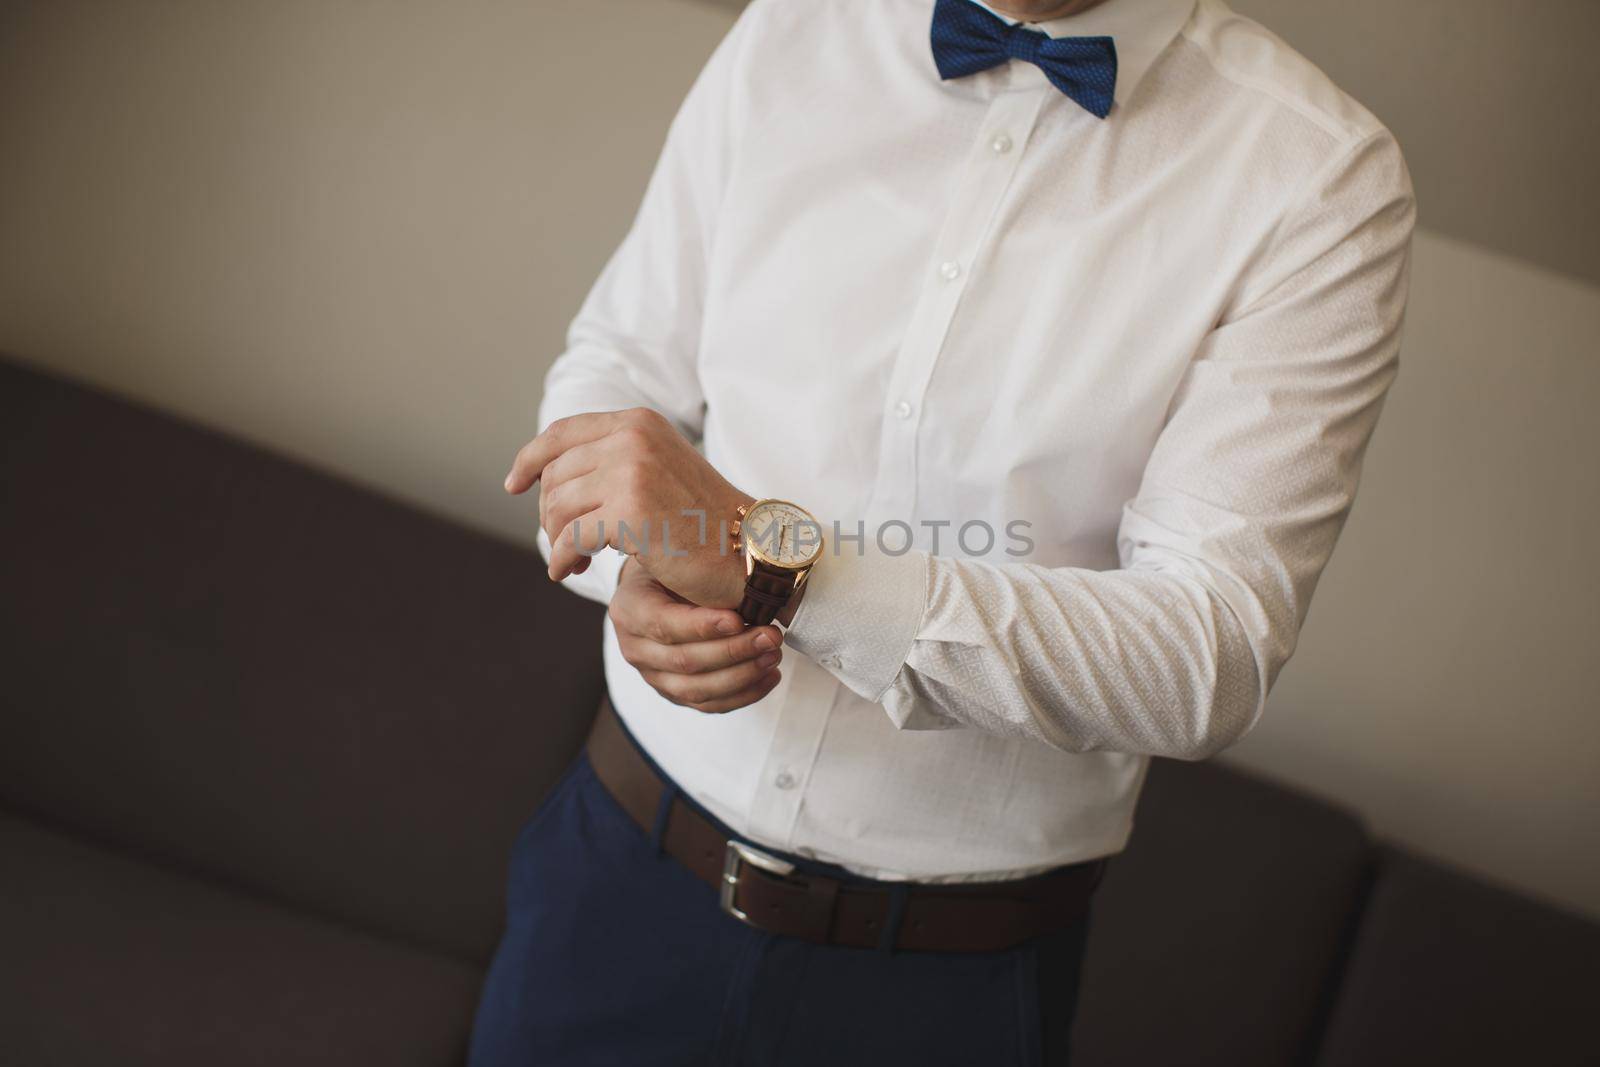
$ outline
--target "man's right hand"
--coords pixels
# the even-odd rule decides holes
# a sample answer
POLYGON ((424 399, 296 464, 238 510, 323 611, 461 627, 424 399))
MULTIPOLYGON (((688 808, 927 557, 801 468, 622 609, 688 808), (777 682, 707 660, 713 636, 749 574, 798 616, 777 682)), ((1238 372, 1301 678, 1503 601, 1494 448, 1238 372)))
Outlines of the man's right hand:
POLYGON ((670 701, 706 713, 722 713, 746 706, 766 695, 779 682, 782 634, 776 626, 746 627, 735 611, 697 606, 672 593, 632 559, 625 560, 609 610, 624 659, 636 668, 650 685, 670 701))

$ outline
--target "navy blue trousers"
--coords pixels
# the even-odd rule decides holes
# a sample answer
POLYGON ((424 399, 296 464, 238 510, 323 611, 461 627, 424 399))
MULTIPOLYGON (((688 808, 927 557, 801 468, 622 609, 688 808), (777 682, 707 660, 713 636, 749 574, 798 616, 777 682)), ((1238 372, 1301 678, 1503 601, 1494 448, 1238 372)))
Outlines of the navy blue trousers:
MULTIPOLYGON (((665 853, 616 803, 581 754, 518 836, 509 877, 507 926, 481 996, 470 1051, 470 1067, 617 1065, 624 1067, 771 1067, 806 1064, 940 1067, 1065 1065, 1087 923, 1006 951, 977 954, 884 951, 823 946, 754 929, 721 912, 713 891, 665 853)), ((785 855, 804 869, 839 876, 839 869, 785 855)))

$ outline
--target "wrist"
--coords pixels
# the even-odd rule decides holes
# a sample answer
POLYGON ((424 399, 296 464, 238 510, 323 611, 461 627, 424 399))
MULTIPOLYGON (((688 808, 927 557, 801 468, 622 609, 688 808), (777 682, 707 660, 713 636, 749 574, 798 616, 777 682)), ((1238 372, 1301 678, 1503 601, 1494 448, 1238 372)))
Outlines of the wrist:
POLYGON ((743 555, 735 549, 719 553, 718 565, 723 574, 720 586, 723 590, 716 603, 708 606, 738 610, 744 599, 747 577, 743 555))

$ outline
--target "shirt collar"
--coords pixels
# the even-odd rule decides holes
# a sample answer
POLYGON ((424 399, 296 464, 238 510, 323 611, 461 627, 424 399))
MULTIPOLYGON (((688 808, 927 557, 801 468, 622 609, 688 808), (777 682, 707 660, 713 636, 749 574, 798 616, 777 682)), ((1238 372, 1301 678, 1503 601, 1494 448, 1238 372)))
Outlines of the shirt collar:
MULTIPOLYGON (((1114 98, 1119 106, 1128 98, 1159 55, 1185 26, 1197 0, 1106 0, 1100 4, 1080 14, 1029 24, 1030 28, 1037 29, 1052 37, 1109 36, 1113 38, 1117 53, 1118 67, 1114 98)), ((969 0, 1010 24, 1020 21, 996 10, 980 0, 969 0)))

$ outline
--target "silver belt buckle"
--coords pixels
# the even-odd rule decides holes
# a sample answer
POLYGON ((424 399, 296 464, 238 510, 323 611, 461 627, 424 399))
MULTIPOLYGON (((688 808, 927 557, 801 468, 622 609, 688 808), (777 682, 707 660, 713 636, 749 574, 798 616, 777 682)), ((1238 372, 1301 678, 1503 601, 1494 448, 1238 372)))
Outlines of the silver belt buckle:
POLYGON ((726 847, 720 893, 720 906, 724 912, 749 925, 755 925, 747 914, 736 907, 734 901, 742 864, 746 863, 780 876, 792 875, 796 868, 793 864, 738 841, 729 840, 726 847))

